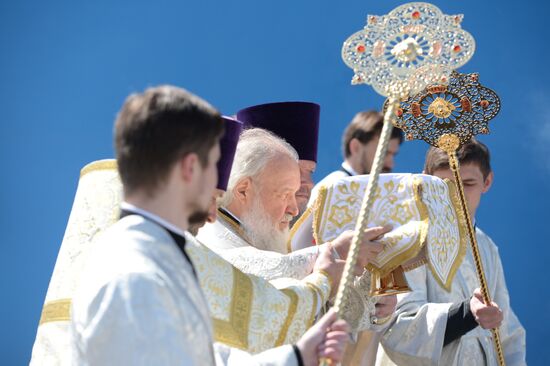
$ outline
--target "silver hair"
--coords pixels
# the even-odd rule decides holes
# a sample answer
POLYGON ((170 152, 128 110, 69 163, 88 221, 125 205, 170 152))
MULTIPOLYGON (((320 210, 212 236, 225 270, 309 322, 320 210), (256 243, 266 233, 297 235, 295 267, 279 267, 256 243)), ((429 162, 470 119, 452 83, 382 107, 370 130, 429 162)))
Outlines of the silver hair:
POLYGON ((226 192, 219 200, 219 205, 225 207, 229 205, 233 198, 233 190, 240 181, 245 178, 253 178, 258 176, 269 162, 280 157, 284 154, 298 163, 298 155, 295 149, 283 139, 279 137, 267 130, 259 128, 251 128, 243 131, 239 138, 226 192))

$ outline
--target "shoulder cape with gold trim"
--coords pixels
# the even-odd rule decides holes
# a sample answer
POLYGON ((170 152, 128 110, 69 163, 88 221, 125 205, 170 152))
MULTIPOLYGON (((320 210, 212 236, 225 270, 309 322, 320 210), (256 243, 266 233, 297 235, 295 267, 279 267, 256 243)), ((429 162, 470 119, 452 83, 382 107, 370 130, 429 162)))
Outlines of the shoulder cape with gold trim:
MULTIPOLYGON (((369 219, 369 227, 388 224, 392 225, 393 230, 380 241, 386 244, 384 249, 370 265, 370 269, 385 276, 400 265, 404 265, 405 270, 426 262, 440 285, 446 289, 450 289, 453 278, 464 256, 467 243, 462 216, 458 204, 454 183, 431 176, 415 174, 382 174, 369 219)), ((362 175, 342 178, 320 188, 318 196, 311 201, 313 203, 293 230, 290 245, 293 250, 316 243, 321 243, 332 240, 345 230, 354 230, 369 176, 362 175)))

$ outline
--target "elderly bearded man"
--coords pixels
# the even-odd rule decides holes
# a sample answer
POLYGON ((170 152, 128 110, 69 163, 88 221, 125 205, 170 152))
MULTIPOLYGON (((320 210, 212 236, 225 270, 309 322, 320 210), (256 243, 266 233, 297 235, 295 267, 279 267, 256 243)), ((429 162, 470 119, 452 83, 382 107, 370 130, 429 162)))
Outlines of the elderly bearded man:
MULTIPOLYGON (((289 238, 289 222, 298 212, 295 195, 300 186, 300 173, 297 161, 298 157, 294 149, 283 140, 269 132, 261 129, 250 129, 244 131, 240 138, 227 190, 223 197, 216 222, 206 225, 199 232, 197 238, 245 273, 253 274, 270 280, 285 277, 301 279, 311 273, 319 252, 325 247, 332 247, 336 257, 346 258, 352 232, 345 232, 333 242, 303 249, 287 254, 287 242, 289 238)), ((377 227, 367 230, 360 254, 357 275, 361 274, 363 266, 383 248, 373 240, 389 231, 389 227, 377 227)), ((355 297, 358 311, 352 315, 354 319, 370 317, 366 297, 358 293, 355 297)), ((341 273, 334 278, 334 289, 341 273)), ((388 314, 376 314, 381 317, 388 314)))
MULTIPOLYGON (((199 232, 197 238, 246 273, 250 273, 269 279, 284 277, 301 279, 311 272, 319 251, 326 246, 331 247, 336 257, 345 258, 352 236, 350 232, 346 232, 333 242, 288 253, 287 244, 289 237, 289 223, 298 213, 295 195, 300 186, 300 173, 297 153, 288 143, 266 130, 254 128, 246 130, 241 134, 230 177, 227 191, 222 197, 216 223, 205 225, 199 232)), ((359 264, 363 266, 382 249, 381 244, 370 241, 389 231, 389 228, 378 227, 367 230, 359 264)))
POLYGON ((291 222, 291 227, 306 210, 314 184, 312 176, 317 166, 317 157, 320 113, 320 105, 310 102, 290 101, 263 104, 247 107, 237 112, 237 119, 243 123, 247 129, 252 127, 265 129, 282 138, 292 146, 297 152, 300 171, 300 187, 295 196, 299 212, 291 222))

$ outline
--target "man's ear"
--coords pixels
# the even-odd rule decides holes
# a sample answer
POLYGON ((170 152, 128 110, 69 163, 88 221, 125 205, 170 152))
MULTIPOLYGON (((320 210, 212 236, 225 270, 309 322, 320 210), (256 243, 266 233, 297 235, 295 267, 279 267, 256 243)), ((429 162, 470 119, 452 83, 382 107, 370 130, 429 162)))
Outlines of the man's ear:
POLYGON ((180 159, 178 164, 180 169, 181 177, 185 182, 191 182, 197 169, 198 157, 197 153, 191 153, 186 155, 180 159))
POLYGON ((246 201, 250 200, 250 196, 252 188, 252 181, 250 177, 246 177, 246 178, 240 180, 236 185, 233 190, 233 198, 242 204, 246 203, 246 201))
POLYGON ((487 176, 484 181, 484 185, 482 193, 484 193, 488 192, 492 185, 494 178, 494 173, 491 171, 487 176))
POLYGON ((360 149, 362 145, 362 143, 356 138, 352 138, 349 143, 349 148, 350 152, 352 155, 356 155, 360 149))

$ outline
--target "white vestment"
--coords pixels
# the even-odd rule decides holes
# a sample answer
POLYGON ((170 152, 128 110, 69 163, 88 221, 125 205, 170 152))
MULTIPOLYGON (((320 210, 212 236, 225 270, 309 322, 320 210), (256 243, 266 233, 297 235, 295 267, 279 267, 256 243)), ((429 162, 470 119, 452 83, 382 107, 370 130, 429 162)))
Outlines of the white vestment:
MULTIPOLYGON (((426 266, 422 266, 406 273, 407 280, 413 291, 402 295, 398 295, 397 316, 395 323, 391 326, 382 338, 377 361, 377 365, 473 365, 498 365, 490 331, 479 326, 444 347, 443 344, 449 309, 453 303, 459 303, 471 297, 475 288, 480 287, 470 246, 454 278, 450 293, 440 286, 426 266)), ((485 233, 476 227, 476 235, 490 294, 503 312, 504 318, 500 330, 502 345, 507 366, 526 364, 525 357, 526 346, 525 331, 511 308, 502 266, 497 247, 485 233)))
POLYGON ((218 212, 218 219, 213 223, 208 223, 200 229, 197 236, 198 240, 245 273, 261 277, 267 280, 272 280, 282 278, 291 278, 300 280, 311 274, 319 252, 319 247, 313 246, 286 254, 258 249, 254 247, 244 238, 244 234, 238 224, 222 212, 218 212))
POLYGON ((291 346, 285 346, 253 356, 247 353, 219 344, 213 345, 213 331, 207 304, 191 266, 167 231, 156 223, 137 215, 131 215, 122 219, 106 231, 91 251, 72 303, 71 336, 74 365, 206 365, 223 364, 246 365, 262 364, 277 365, 294 365, 298 362, 291 346))
MULTIPOLYGON (((219 211, 217 220, 213 223, 207 224, 198 231, 197 239, 243 272, 267 279, 275 283, 286 284, 289 278, 306 281, 310 276, 315 275, 312 271, 320 249, 326 244, 301 249, 285 254, 257 249, 250 244, 244 237, 244 233, 238 222, 219 211)), ((352 333, 367 329, 379 330, 381 326, 371 323, 371 316, 374 312, 374 303, 364 288, 370 288, 370 277, 362 277, 356 281, 354 286, 349 293, 350 299, 346 304, 344 311, 346 320, 352 329, 352 333)), ((329 299, 325 296, 318 304, 323 304, 329 299)))
POLYGON ((320 187, 330 186, 336 181, 340 179, 345 177, 357 175, 355 171, 344 161, 340 170, 333 171, 321 180, 313 187, 308 205, 310 207, 318 196, 320 187))

